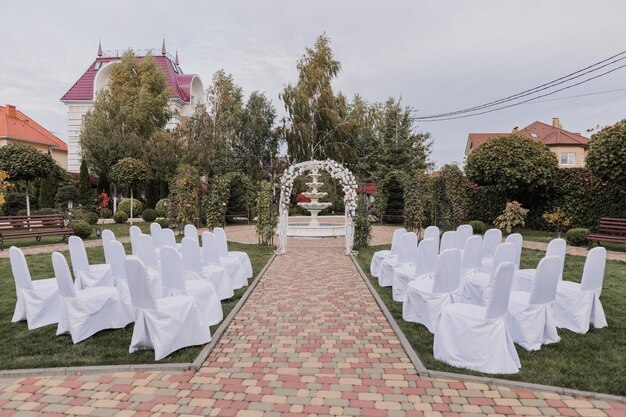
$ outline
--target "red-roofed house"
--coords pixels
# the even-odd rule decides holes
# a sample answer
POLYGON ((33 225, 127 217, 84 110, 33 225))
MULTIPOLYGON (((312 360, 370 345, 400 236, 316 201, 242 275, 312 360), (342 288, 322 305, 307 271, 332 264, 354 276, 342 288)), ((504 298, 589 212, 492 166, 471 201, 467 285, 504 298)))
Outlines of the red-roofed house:
MULTIPOLYGON (((82 75, 60 100, 68 106, 68 171, 73 172, 79 172, 81 158, 79 140, 80 132, 84 115, 92 109, 97 92, 106 88, 112 69, 111 65, 121 59, 120 54, 116 52, 103 53, 99 46, 97 57, 82 75)), ((169 105, 173 116, 166 128, 173 129, 181 123, 183 119, 192 115, 197 104, 203 102, 204 96, 204 87, 198 75, 194 74, 184 74, 179 65, 178 55, 171 57, 166 51, 164 42, 160 54, 153 54, 158 67, 163 70, 170 93, 169 105)), ((144 53, 135 50, 136 58, 141 59, 151 50, 144 53)))
POLYGON ((497 137, 514 135, 529 138, 546 145, 557 155, 560 167, 581 167, 585 165, 585 160, 587 155, 589 139, 583 136, 579 133, 575 133, 564 130, 558 118, 553 118, 552 125, 550 125, 537 121, 520 130, 516 128, 512 132, 498 133, 469 133, 465 153, 468 156, 472 151, 488 141, 497 137))
POLYGON ((0 146, 4 146, 12 143, 27 144, 32 146, 42 152, 46 152, 50 151, 52 158, 62 167, 67 169, 67 159, 68 149, 66 143, 19 110, 13 105, 8 104, 5 106, 0 106, 0 146))

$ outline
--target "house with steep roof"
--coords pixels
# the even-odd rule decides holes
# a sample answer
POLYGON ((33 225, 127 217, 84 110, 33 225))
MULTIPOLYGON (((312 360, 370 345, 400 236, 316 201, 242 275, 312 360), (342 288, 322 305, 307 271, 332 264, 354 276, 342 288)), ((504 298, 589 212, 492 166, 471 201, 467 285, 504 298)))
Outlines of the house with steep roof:
MULTIPOLYGON (((63 96, 61 100, 68 108, 68 172, 79 172, 81 157, 79 138, 84 116, 93 108, 94 101, 98 92, 107 87, 113 64, 121 60, 124 51, 103 51, 99 44, 97 56, 87 69, 63 96)), ((156 54, 151 50, 144 51, 134 50, 137 59, 142 59, 148 54, 153 55, 157 66, 164 72, 170 95, 169 105, 172 117, 165 128, 174 129, 192 115, 197 105, 204 102, 204 88, 200 77, 196 74, 185 74, 180 67, 178 55, 172 56, 166 51, 165 40, 163 42, 160 54, 156 54)))
POLYGON ((55 161, 63 168, 67 170, 67 162, 68 148, 66 143, 28 116, 19 110, 13 105, 8 104, 5 106, 0 106, 0 146, 5 146, 13 143, 30 145, 42 152, 49 152, 55 161))
POLYGON ((585 160, 587 155, 589 138, 583 136, 579 133, 571 132, 564 130, 559 118, 553 118, 552 125, 537 121, 532 123, 523 129, 514 128, 511 132, 499 133, 469 133, 464 155, 468 155, 474 150, 483 144, 497 137, 508 136, 519 136, 528 138, 546 145, 557 155, 560 167, 564 168, 585 166, 585 160))

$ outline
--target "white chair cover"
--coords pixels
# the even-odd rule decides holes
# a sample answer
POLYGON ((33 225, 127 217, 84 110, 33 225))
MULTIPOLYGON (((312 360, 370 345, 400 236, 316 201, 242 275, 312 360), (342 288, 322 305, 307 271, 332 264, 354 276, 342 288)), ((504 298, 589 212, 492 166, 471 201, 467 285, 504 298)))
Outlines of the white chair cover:
POLYGON ((506 322, 504 316, 506 312, 512 280, 514 265, 509 262, 504 262, 497 268, 494 286, 494 294, 487 307, 461 303, 450 304, 442 309, 435 331, 433 350, 436 359, 454 366, 491 374, 508 374, 517 373, 521 365, 512 339, 507 329, 506 322))
POLYGON ((108 252, 108 243, 114 241, 116 241, 116 237, 112 231, 108 229, 104 229, 102 232, 102 242, 105 259, 105 263, 110 264, 110 256, 108 252))
POLYGON ((429 226, 425 229, 423 238, 424 240, 429 239, 433 239, 435 240, 437 244, 437 248, 439 248, 440 232, 439 228, 436 226, 429 226))
POLYGON ((414 263, 417 256, 417 235, 413 232, 409 232, 402 235, 401 243, 397 257, 390 257, 384 260, 381 264, 380 273, 378 277, 378 282, 381 287, 388 287, 393 285, 393 279, 396 267, 405 264, 414 263))
POLYGON ((111 329, 122 328, 134 321, 133 312, 131 306, 123 303, 116 289, 112 287, 96 287, 79 290, 74 288, 69 267, 64 256, 55 251, 52 255, 52 263, 64 307, 60 317, 56 335, 70 333, 73 343, 77 343, 104 329, 111 329))
POLYGON ((197 228, 192 224, 186 224, 184 228, 184 237, 186 238, 190 238, 194 240, 198 243, 198 247, 200 245, 197 228))
POLYGON ((162 228, 160 224, 155 222, 154 222, 150 224, 150 234, 153 240, 156 247, 160 249, 164 244, 163 238, 162 235, 162 228))
POLYGON ((175 351, 185 347, 207 343, 211 340, 209 324, 205 320, 194 298, 187 296, 175 296, 156 299, 148 280, 145 269, 140 260, 136 259, 127 259, 125 265, 132 302, 137 311, 137 315, 129 351, 131 353, 140 349, 155 349, 155 360, 160 360, 175 351))
POLYGON ((463 275, 463 281, 462 285, 461 298, 464 303, 473 304, 481 306, 487 305, 491 292, 495 277, 495 273, 499 265, 504 262, 510 262, 514 264, 515 258, 515 246, 511 243, 501 243, 497 248, 495 253, 492 271, 486 272, 467 273, 463 275))
POLYGON ((462 255, 462 262, 461 266, 462 274, 480 272, 481 264, 481 260, 482 240, 481 236, 477 235, 473 235, 466 240, 462 255))
POLYGON ((454 297, 453 293, 458 290, 460 282, 461 268, 461 253, 459 249, 448 249, 440 254, 437 259, 437 268, 433 279, 417 279, 410 282, 407 287, 405 300, 403 304, 403 319, 406 321, 414 322, 423 324, 432 334, 435 331, 439 316, 444 306, 454 303, 454 297))
POLYGON ((473 235, 473 229, 471 225, 467 224, 463 224, 463 225, 458 226, 456 231, 457 231, 458 240, 457 245, 458 243, 458 249, 462 250, 464 249, 466 240, 473 235))
POLYGON ((169 228, 164 228, 161 232, 161 237, 163 244, 163 246, 168 246, 180 249, 180 244, 177 243, 176 240, 175 234, 173 230, 169 228))
POLYGON ((132 255, 136 255, 136 251, 137 243, 136 238, 140 235, 142 234, 141 229, 137 226, 133 225, 132 227, 131 225, 129 231, 131 243, 131 251, 132 255))
POLYGON ((202 252, 204 264, 209 265, 221 266, 225 268, 231 280, 231 284, 235 290, 248 285, 247 277, 244 271, 244 267, 242 262, 234 257, 220 257, 218 246, 215 236, 212 232, 202 232, 202 252))
POLYGON ((558 282, 557 291, 555 301, 554 316, 557 326, 578 333, 586 333, 589 329, 589 325, 593 324, 595 328, 602 328, 607 326, 606 317, 600 299, 606 263, 606 249, 602 247, 597 247, 590 250, 585 262, 581 284, 563 280, 558 282))
POLYGON ((200 250, 196 241, 190 238, 184 237, 181 246, 183 270, 190 272, 186 276, 187 279, 205 279, 213 283, 218 295, 221 300, 227 299, 233 297, 234 291, 229 275, 224 267, 212 265, 202 266, 201 259, 200 250))
POLYGON ((30 274, 27 262, 23 253, 19 248, 12 246, 9 250, 10 263, 16 287, 16 296, 17 300, 11 322, 13 323, 26 320, 28 329, 30 330, 56 323, 58 323, 62 308, 62 302, 58 290, 58 286, 55 278, 37 280, 33 281, 30 274))
POLYGON ((400 245, 400 240, 403 234, 406 233, 406 229, 400 228, 394 231, 390 250, 383 250, 375 252, 371 260, 370 265, 370 274, 374 277, 378 277, 380 270, 382 261, 392 256, 397 256, 400 245))
POLYGON ((424 278, 435 273, 438 253, 438 243, 433 239, 424 239, 418 246, 416 259, 414 263, 407 263, 394 267, 394 275, 392 287, 392 296, 394 301, 400 302, 404 302, 407 285, 411 280, 424 278))
POLYGON ((514 264, 517 271, 520 265, 522 249, 523 242, 523 238, 521 234, 517 233, 513 233, 506 237, 505 242, 509 243, 513 243, 515 247, 515 262, 514 264))
POLYGON ((68 243, 71 261, 75 279, 74 284, 77 289, 83 289, 95 287, 114 287, 113 278, 111 272, 111 266, 107 264, 90 265, 88 259, 84 244, 81 238, 77 236, 70 236, 68 243))
POLYGON ((531 293, 519 291, 511 291, 506 319, 509 331, 514 341, 525 349, 531 351, 540 349, 542 344, 558 343, 560 339, 553 316, 553 305, 560 272, 560 259, 556 256, 549 256, 542 259, 539 263, 533 289, 531 293))
POLYGON ((126 254, 123 245, 117 241, 112 241, 107 244, 110 257, 111 270, 115 287, 117 288, 123 302, 128 305, 131 305, 131 303, 126 274, 125 267, 126 254))
MULTIPOLYGON (((483 240, 482 253, 481 258, 485 261, 490 259, 489 263, 493 261, 493 257, 496 249, 499 244, 502 243, 502 233, 500 229, 493 228, 487 230, 484 235, 483 240)), ((491 271, 491 263, 483 270, 486 271, 491 271)))
POLYGON ((177 250, 173 247, 165 246, 161 252, 161 274, 163 283, 164 291, 168 296, 177 295, 184 295, 194 297, 208 324, 214 325, 220 322, 223 318, 223 313, 220 301, 217 295, 215 288, 212 283, 206 280, 185 280, 181 257, 177 250))
POLYGON ((442 235, 440 245, 440 253, 448 249, 458 248, 458 243, 459 239, 458 232, 454 231, 447 231, 442 235))
POLYGON ((142 234, 137 237, 137 248, 136 255, 143 263, 145 267, 152 269, 156 271, 160 271, 160 265, 159 258, 157 254, 157 250, 153 239, 150 235, 142 234))
MULTIPOLYGON (((531 292, 533 288, 537 270, 535 269, 522 269, 515 271, 512 291, 520 291, 531 292)), ((562 279, 566 252, 566 240, 561 238, 556 238, 549 242, 546 253, 546 257, 553 256, 558 257, 560 262, 559 273, 559 279, 562 279)))
POLYGON ((246 278, 251 278, 253 275, 253 271, 251 262, 247 253, 240 251, 229 251, 228 248, 227 237, 224 230, 220 227, 213 228, 213 233, 219 249, 221 257, 229 257, 237 259, 243 264, 243 268, 246 278))

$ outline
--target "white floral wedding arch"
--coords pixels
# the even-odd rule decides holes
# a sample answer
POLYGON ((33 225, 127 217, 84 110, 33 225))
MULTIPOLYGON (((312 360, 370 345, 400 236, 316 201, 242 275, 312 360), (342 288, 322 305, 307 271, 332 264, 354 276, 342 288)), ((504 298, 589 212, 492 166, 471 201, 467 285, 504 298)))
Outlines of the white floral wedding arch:
POLYGON ((286 253, 287 245, 287 231, 290 200, 290 196, 295 178, 308 172, 323 170, 329 173, 332 178, 340 181, 344 193, 345 215, 345 250, 346 256, 352 252, 354 237, 354 224, 353 219, 355 215, 357 206, 357 184, 356 179, 350 171, 339 163, 333 160, 328 159, 323 161, 317 160, 308 161, 295 164, 286 169, 281 179, 281 189, 279 209, 278 247, 276 251, 277 255, 286 253))

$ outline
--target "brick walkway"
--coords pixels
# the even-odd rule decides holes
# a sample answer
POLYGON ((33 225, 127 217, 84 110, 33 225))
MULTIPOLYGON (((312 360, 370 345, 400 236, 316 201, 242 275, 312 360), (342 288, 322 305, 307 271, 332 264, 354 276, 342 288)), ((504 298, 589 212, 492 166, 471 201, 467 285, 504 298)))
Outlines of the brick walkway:
POLYGON ((277 257, 199 371, 175 374, 150 372, 21 379, 0 381, 0 416, 74 415, 142 417, 146 416, 201 415, 251 417, 324 416, 473 417, 479 415, 494 417, 514 416, 626 417, 626 404, 616 403, 499 387, 476 383, 420 378, 348 257, 342 255, 342 239, 292 240, 288 254, 277 257))

